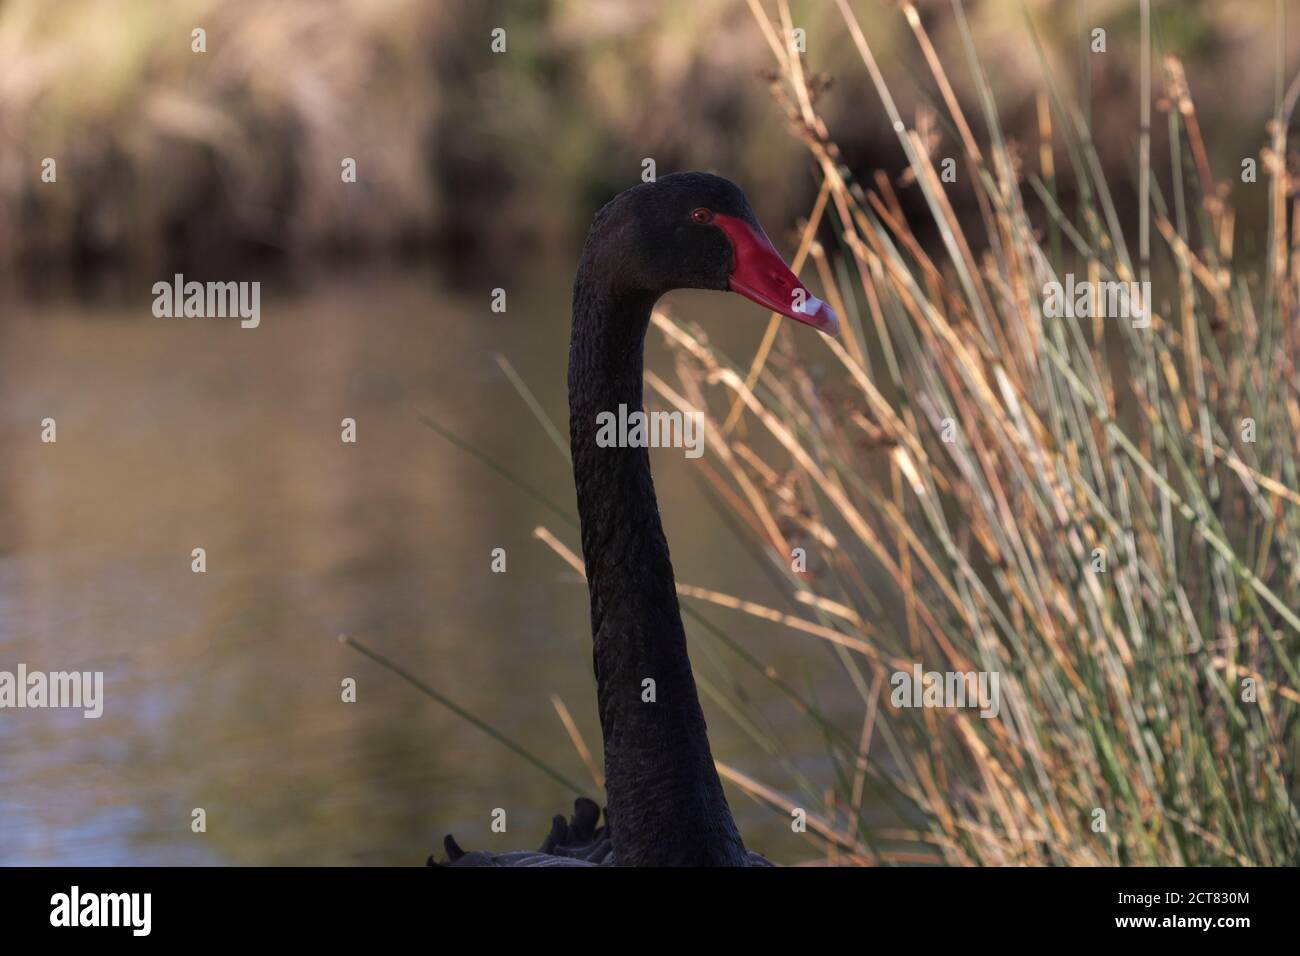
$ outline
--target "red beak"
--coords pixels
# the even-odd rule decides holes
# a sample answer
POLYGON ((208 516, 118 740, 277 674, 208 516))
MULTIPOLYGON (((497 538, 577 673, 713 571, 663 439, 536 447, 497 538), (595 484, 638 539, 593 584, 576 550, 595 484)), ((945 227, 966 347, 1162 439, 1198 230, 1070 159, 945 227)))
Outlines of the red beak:
POLYGON ((838 316, 829 305, 812 294, 786 265, 762 230, 742 219, 723 214, 714 214, 714 221, 728 237, 732 244, 734 265, 729 278, 729 289, 775 312, 818 329, 832 336, 839 334, 838 316))

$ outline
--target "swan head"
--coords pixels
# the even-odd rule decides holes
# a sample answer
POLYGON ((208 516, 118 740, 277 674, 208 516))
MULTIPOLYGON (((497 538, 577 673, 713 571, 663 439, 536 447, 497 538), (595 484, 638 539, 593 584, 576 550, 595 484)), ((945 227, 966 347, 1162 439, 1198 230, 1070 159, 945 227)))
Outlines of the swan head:
POLYGON ((726 178, 703 172, 674 173, 626 190, 604 207, 597 216, 588 239, 587 256, 599 255, 604 272, 622 289, 648 292, 656 297, 674 289, 691 288, 735 292, 769 309, 831 335, 838 334, 838 318, 832 308, 814 295, 787 266, 763 230, 742 190, 726 178))

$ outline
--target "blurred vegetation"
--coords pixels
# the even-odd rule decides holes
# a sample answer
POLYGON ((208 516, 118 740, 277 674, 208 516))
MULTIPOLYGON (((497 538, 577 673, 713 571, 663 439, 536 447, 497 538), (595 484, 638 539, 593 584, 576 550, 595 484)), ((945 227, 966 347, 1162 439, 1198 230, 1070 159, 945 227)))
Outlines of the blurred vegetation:
MULTIPOLYGON (((642 158, 654 157, 659 173, 689 167, 716 169, 744 184, 769 220, 791 219, 811 199, 807 160, 772 119, 770 54, 745 0, 534 0, 528 3, 457 0, 60 0, 0 0, 0 263, 216 264, 230 257, 300 256, 343 249, 436 249, 470 262, 580 236, 595 206, 640 176, 642 158), (358 183, 341 184, 342 158, 358 161, 358 183), (57 160, 58 184, 40 181, 45 157, 57 160), (205 29, 207 53, 191 52, 191 30, 205 29), (492 53, 491 30, 506 29, 507 51, 492 53)), ((1037 59, 1025 16, 1032 18, 1065 85, 1089 104, 1099 159, 1109 168, 1132 168, 1136 125, 1136 5, 1129 0, 968 2, 969 27, 986 62, 1005 132, 1013 142, 1033 131, 1037 59), (1094 24, 1108 29, 1108 53, 1087 54, 1083 42, 1094 24)), ((1226 163, 1256 152, 1273 98, 1277 6, 1274 0, 1189 0, 1161 8, 1155 40, 1186 61, 1204 121, 1226 163)), ((822 114, 855 176, 907 167, 831 2, 794 3, 792 23, 805 31, 811 94, 838 83, 822 114)), ((855 0, 855 8, 885 67, 916 76, 915 92, 898 103, 906 116, 938 97, 908 42, 906 25, 887 2, 855 0)), ((941 59, 962 71, 962 44, 948 0, 918 6, 941 59)), ((966 107, 970 84, 958 84, 966 107)))

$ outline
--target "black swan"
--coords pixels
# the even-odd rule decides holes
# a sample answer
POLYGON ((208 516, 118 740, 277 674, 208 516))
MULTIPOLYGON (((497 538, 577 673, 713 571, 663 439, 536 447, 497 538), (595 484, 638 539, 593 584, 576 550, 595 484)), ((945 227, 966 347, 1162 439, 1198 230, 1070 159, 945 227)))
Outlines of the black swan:
POLYGON ((603 447, 596 442, 598 413, 642 409, 643 347, 653 305, 664 293, 681 288, 734 291, 772 310, 834 335, 839 329, 834 311, 812 295, 786 266, 759 225, 742 191, 725 178, 698 172, 673 174, 626 190, 597 212, 588 234, 575 280, 568 378, 572 459, 588 583, 608 802, 605 826, 598 828, 599 808, 591 799, 578 799, 571 821, 556 816, 551 833, 538 852, 464 852, 449 835, 445 840, 448 866, 677 865, 696 866, 770 866, 761 856, 746 850, 727 803, 711 752, 688 654, 669 553, 658 510, 647 450, 643 447, 603 447), (644 679, 655 680, 655 703, 642 702, 644 679))

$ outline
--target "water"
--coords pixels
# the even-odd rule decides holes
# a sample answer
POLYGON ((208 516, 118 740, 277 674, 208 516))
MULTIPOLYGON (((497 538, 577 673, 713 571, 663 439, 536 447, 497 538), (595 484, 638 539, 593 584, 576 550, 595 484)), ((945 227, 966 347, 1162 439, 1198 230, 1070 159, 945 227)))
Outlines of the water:
MULTIPOLYGON (((11 864, 420 864, 449 830, 468 848, 534 848, 573 795, 490 738, 337 640, 339 633, 355 634, 596 793, 550 702, 558 694, 599 757, 585 586, 532 532, 542 523, 576 549, 576 531, 417 420, 419 410, 490 454, 572 511, 569 468, 513 390, 493 356, 506 354, 565 433, 568 276, 555 278, 511 289, 507 313, 490 312, 488 292, 452 293, 433 274, 403 273, 321 282, 306 290, 263 290, 261 328, 243 331, 235 320, 155 320, 143 292, 135 304, 8 306, 0 340, 0 669, 102 670, 106 710, 99 721, 55 710, 0 710, 0 862, 11 864), (491 551, 506 548, 508 573, 489 573, 491 551), (344 417, 357 420, 357 444, 339 441, 344 417), (40 422, 56 419, 58 443, 40 442, 40 422), (191 551, 206 549, 207 574, 191 572, 191 551), (357 703, 341 701, 341 681, 356 679, 357 703), (507 810, 507 833, 489 829, 495 808, 507 810), (191 832, 193 809, 206 811, 206 833, 191 832)), ((652 453, 662 507, 679 579, 778 604, 767 576, 725 528, 678 450, 652 453)), ((800 772, 824 787, 832 779, 814 730, 760 678, 688 622, 697 674, 748 693, 800 772)), ((854 728, 859 705, 823 647, 725 610, 704 612, 854 728)), ((795 793, 788 766, 757 743, 730 714, 705 698, 715 756, 766 783, 795 793)), ((674 295, 675 306, 743 355, 752 354, 766 317, 736 298, 703 293, 674 295)), ((727 787, 749 845, 787 863, 816 856, 784 816, 727 787)), ((672 365, 654 348, 650 365, 669 378, 672 365)))

